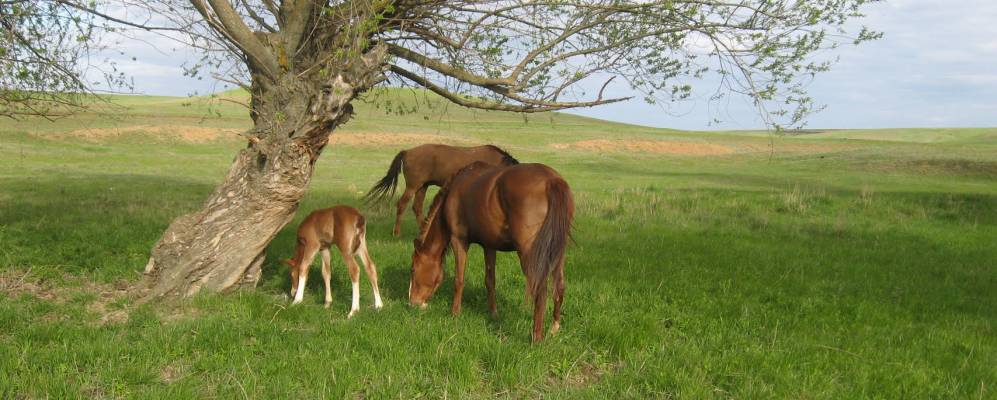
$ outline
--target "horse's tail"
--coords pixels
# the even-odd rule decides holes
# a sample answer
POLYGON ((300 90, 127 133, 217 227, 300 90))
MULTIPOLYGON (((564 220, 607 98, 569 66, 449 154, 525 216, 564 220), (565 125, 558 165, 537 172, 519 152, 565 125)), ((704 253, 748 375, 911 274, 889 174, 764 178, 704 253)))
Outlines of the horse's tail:
POLYGON ((374 185, 364 197, 366 202, 375 202, 385 200, 383 199, 393 197, 395 193, 398 181, 398 177, 402 170, 404 156, 406 151, 402 150, 394 158, 385 176, 374 185))
POLYGON ((531 252, 527 258, 527 272, 528 296, 535 299, 537 295, 546 290, 546 279, 554 267, 554 279, 559 279, 563 274, 556 270, 562 263, 569 239, 574 210, 573 198, 568 184, 561 178, 549 181, 547 191, 548 210, 544 221, 533 242, 531 252))

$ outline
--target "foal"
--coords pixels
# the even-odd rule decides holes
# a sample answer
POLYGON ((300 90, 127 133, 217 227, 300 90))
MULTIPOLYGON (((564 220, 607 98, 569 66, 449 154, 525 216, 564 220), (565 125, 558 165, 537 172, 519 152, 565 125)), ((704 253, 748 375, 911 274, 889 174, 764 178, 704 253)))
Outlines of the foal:
POLYGON ((371 283, 375 300, 375 309, 383 307, 378 287, 376 266, 371 259, 367 249, 365 219, 355 208, 347 206, 336 206, 331 208, 317 210, 308 215, 299 226, 297 233, 297 243, 293 259, 284 261, 290 265, 292 305, 302 301, 309 269, 317 252, 322 252, 322 271, 325 287, 325 308, 329 307, 332 301, 330 281, 331 277, 331 258, 329 248, 334 244, 338 247, 344 261, 348 268, 352 286, 352 305, 348 316, 352 317, 359 309, 359 268, 354 258, 359 255, 364 265, 366 273, 371 283))

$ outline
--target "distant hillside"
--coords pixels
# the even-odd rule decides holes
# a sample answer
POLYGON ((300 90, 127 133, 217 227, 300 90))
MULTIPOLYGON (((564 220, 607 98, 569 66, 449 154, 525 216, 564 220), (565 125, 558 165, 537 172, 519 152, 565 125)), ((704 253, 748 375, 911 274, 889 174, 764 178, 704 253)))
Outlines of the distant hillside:
MULTIPOLYGON (((342 133, 364 134, 366 142, 415 142, 436 141, 462 143, 490 142, 529 146, 585 142, 586 146, 601 148, 613 147, 633 151, 646 151, 655 147, 654 141, 672 141, 706 143, 720 143, 741 152, 764 151, 772 138, 781 143, 813 144, 817 141, 845 143, 881 142, 972 144, 991 146, 997 144, 997 128, 919 128, 832 130, 810 129, 803 134, 774 137, 770 131, 686 131, 639 126, 556 112, 523 115, 515 113, 471 109, 454 104, 429 91, 420 89, 385 87, 372 90, 354 101, 355 117, 336 131, 342 133)), ((93 112, 74 117, 73 129, 81 123, 87 128, 114 129, 124 127, 133 131, 145 126, 169 125, 221 129, 225 132, 246 130, 251 124, 246 106, 250 97, 244 90, 237 89, 200 97, 179 97, 122 95, 108 96, 112 104, 94 103, 93 112)))

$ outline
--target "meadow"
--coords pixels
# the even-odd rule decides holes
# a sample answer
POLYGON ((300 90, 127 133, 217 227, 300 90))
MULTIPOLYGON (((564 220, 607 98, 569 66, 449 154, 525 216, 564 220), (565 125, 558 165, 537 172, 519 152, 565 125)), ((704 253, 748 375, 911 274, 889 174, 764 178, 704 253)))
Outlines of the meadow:
POLYGON ((995 398, 997 387, 997 129, 905 129, 816 131, 778 137, 767 132, 693 132, 641 127, 560 114, 524 116, 462 109, 415 90, 387 90, 372 94, 326 148, 296 219, 272 242, 257 289, 224 295, 206 294, 174 304, 135 304, 127 290, 140 279, 150 248, 173 218, 198 208, 225 173, 250 122, 245 110, 233 103, 188 98, 120 96, 89 111, 56 120, 0 121, 0 398, 737 398, 995 398), (481 248, 471 247, 462 315, 451 317, 452 259, 448 260, 445 280, 426 311, 409 308, 406 299, 415 222, 407 211, 401 238, 392 237, 393 205, 365 206, 361 199, 399 150, 425 142, 498 144, 525 162, 543 162, 559 170, 572 186, 577 206, 574 241, 567 255, 565 308, 561 332, 537 346, 529 342, 530 308, 524 299, 524 278, 514 254, 498 254, 498 318, 488 316, 481 248), (289 307, 287 267, 278 261, 293 252, 295 226, 308 211, 336 204, 356 205, 367 217, 370 252, 378 266, 385 309, 374 311, 370 288, 362 276, 360 313, 348 321, 350 282, 340 259, 333 257, 333 307, 324 310, 319 267, 313 266, 304 305, 289 307))

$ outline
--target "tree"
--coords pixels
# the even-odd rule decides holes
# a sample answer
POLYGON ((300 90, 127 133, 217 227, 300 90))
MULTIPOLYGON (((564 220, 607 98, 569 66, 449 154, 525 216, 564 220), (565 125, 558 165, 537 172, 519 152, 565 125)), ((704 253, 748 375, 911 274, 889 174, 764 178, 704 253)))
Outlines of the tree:
POLYGON ((254 123, 247 147, 239 151, 225 179, 198 211, 175 219, 153 249, 146 270, 147 296, 188 296, 201 290, 224 291, 257 283, 266 245, 291 219, 309 183, 313 168, 334 130, 352 116, 351 100, 391 75, 434 92, 458 104, 474 108, 530 113, 592 106, 625 100, 603 96, 614 78, 645 95, 646 101, 679 100, 691 95, 696 77, 717 76, 723 92, 748 95, 775 124, 798 124, 814 107, 804 88, 812 77, 832 65, 820 56, 842 43, 857 43, 878 38, 879 34, 862 27, 848 31, 863 6, 875 0, 785 0, 539 1, 244 0, 130 1, 129 7, 138 6, 184 35, 174 37, 206 50, 204 64, 217 67, 232 59, 230 74, 218 77, 244 87, 251 93, 250 114, 254 123), (599 87, 586 94, 584 87, 599 87))

